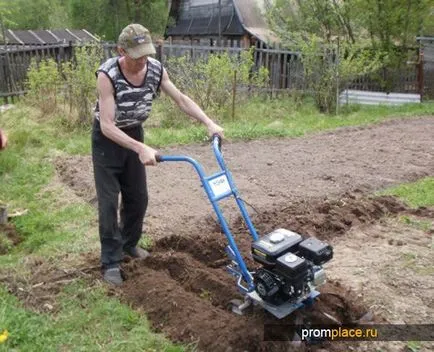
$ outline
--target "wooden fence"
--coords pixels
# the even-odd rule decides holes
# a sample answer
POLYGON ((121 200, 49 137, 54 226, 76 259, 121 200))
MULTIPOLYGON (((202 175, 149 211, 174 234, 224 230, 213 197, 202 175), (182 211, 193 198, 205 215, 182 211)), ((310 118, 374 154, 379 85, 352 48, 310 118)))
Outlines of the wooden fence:
MULTIPOLYGON (((291 88, 301 88, 301 79, 303 75, 303 68, 299 57, 300 53, 281 49, 270 49, 263 47, 259 47, 254 49, 254 61, 256 70, 262 67, 268 68, 270 83, 270 90, 279 90, 291 88)), ((163 63, 167 63, 170 58, 184 56, 188 56, 194 63, 198 60, 206 60, 211 55, 225 52, 232 56, 239 56, 242 51, 248 50, 248 48, 236 47, 195 46, 180 44, 160 44, 157 48, 157 56, 163 63)))
MULTIPOLYGON (((0 102, 24 94, 26 90, 25 82, 28 68, 32 59, 41 60, 45 58, 51 58, 58 62, 71 60, 74 54, 74 46, 67 44, 34 47, 12 46, 0 48, 0 102)), ((268 68, 270 85, 269 90, 278 92, 283 90, 300 89, 306 89, 302 66, 299 53, 281 49, 271 49, 261 46, 254 49, 254 60, 256 69, 263 67, 268 68)), ((223 47, 166 43, 159 42, 156 46, 158 59, 165 64, 171 58, 186 55, 192 60, 207 59, 211 54, 226 52, 232 55, 238 55, 246 49, 239 46, 223 47)), ((398 72, 384 71, 382 78, 392 77, 392 85, 391 89, 395 92, 414 93, 420 93, 423 89, 420 73, 420 65, 408 65, 398 72)), ((371 76, 358 78, 344 88, 364 90, 376 90, 382 91, 386 89, 371 76)), ((103 43, 104 59, 117 55, 115 44, 103 43)))
POLYGON ((423 66, 420 71, 420 80, 423 84, 422 85, 424 97, 428 99, 434 99, 434 37, 429 38, 421 39, 422 48, 421 51, 421 57, 423 58, 420 62, 423 66))
POLYGON ((69 61, 73 56, 73 47, 68 44, 55 44, 57 45, 37 46, 7 46, 7 50, 3 49, 0 49, 0 98, 4 98, 7 103, 8 98, 14 99, 12 97, 23 95, 26 90, 25 83, 27 76, 27 71, 33 59, 39 61, 50 58, 53 59, 57 62, 64 61, 69 61))

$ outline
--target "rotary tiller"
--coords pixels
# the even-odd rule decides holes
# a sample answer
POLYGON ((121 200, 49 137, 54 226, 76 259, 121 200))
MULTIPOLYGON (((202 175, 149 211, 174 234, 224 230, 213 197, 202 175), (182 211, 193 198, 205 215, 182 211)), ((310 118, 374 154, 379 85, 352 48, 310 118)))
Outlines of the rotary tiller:
POLYGON ((317 287, 325 283, 326 277, 322 265, 333 258, 333 250, 330 245, 313 237, 307 237, 286 229, 280 228, 262 236, 258 235, 235 185, 231 174, 225 164, 221 149, 221 138, 215 134, 212 139, 212 146, 220 171, 207 177, 202 167, 194 158, 186 156, 157 156, 157 162, 187 162, 192 164, 199 176, 205 191, 217 216, 219 222, 228 242, 226 249, 230 262, 226 269, 236 278, 237 287, 244 296, 244 301, 232 300, 232 309, 235 313, 242 314, 252 304, 258 304, 276 317, 280 319, 307 305, 311 305, 319 294, 317 287), (219 206, 219 201, 229 197, 234 197, 243 218, 253 239, 251 247, 251 255, 260 267, 253 272, 248 269, 219 206))

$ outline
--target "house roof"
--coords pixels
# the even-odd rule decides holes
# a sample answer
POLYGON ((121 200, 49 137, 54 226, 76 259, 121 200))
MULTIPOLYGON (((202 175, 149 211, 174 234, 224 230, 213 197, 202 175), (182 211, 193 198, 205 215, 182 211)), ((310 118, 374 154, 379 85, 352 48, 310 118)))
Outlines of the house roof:
POLYGON ((240 19, 240 21, 245 30, 262 41, 266 43, 275 42, 279 41, 278 36, 270 29, 266 21, 265 11, 266 13, 266 5, 264 0, 233 0, 236 9, 240 19))
POLYGON ((232 0, 223 0, 220 9, 218 0, 211 0, 207 1, 197 0, 179 0, 172 3, 172 7, 170 12, 172 16, 176 18, 176 24, 167 28, 166 35, 170 36, 174 35, 179 36, 197 35, 208 36, 219 35, 219 17, 221 32, 224 35, 242 35, 244 30, 237 16, 233 5, 232 0))
MULTIPOLYGON (((212 15, 209 17, 182 19, 177 22, 175 26, 168 28, 166 33, 168 36, 175 35, 181 36, 194 35, 218 35, 219 31, 219 19, 218 15, 212 15)), ((243 28, 237 16, 229 15, 222 15, 220 21, 221 31, 223 35, 242 35, 244 32, 243 28)))
POLYGON ((25 45, 45 45, 71 42, 75 44, 79 44, 87 42, 92 42, 99 41, 99 39, 84 29, 78 30, 61 29, 55 30, 10 30, 10 29, 5 32, 5 41, 0 35, 0 42, 6 42, 6 44, 25 45))
POLYGON ((265 9, 265 0, 222 0, 220 9, 219 10, 218 0, 180 0, 172 2, 171 15, 176 17, 176 24, 167 28, 166 35, 173 36, 202 35, 219 35, 219 15, 222 35, 243 35, 246 31, 263 42, 269 43, 278 41, 277 35, 270 30, 266 22, 264 13, 265 9))

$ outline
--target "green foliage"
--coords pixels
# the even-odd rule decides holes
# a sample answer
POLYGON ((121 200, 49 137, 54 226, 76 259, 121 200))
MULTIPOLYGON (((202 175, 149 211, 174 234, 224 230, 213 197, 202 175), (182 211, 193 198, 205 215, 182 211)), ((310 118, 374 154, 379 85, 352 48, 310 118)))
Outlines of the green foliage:
POLYGON ((30 1, 26 0, 6 1, 9 5, 9 13, 7 17, 10 21, 8 25, 9 28, 20 29, 42 29, 49 28, 50 24, 50 15, 52 2, 53 0, 34 0, 30 1))
POLYGON ((90 46, 76 47, 74 52, 75 54, 74 61, 63 63, 62 70, 65 78, 66 88, 66 96, 69 107, 69 112, 74 111, 78 116, 78 123, 82 125, 89 125, 92 118, 92 110, 97 97, 95 78, 95 73, 103 57, 102 47, 99 45, 88 45, 90 46))
POLYGON ((97 96, 96 92, 95 73, 103 57, 102 48, 100 45, 89 45, 81 47, 75 47, 74 54, 74 60, 58 64, 52 59, 44 60, 40 62, 32 61, 28 71, 28 92, 26 99, 33 105, 37 106, 44 115, 50 115, 60 110, 66 102, 68 109, 64 112, 63 119, 66 124, 88 126, 92 117, 92 111, 97 96))
POLYGON ((43 60, 38 62, 33 58, 29 67, 27 77, 27 87, 29 92, 27 96, 28 101, 33 105, 37 106, 44 115, 53 113, 56 109, 58 105, 58 97, 61 80, 57 63, 52 59, 43 60))
POLYGON ((413 183, 405 184, 391 188, 383 193, 392 195, 397 196, 403 199, 411 206, 416 208, 424 206, 427 207, 434 206, 434 178, 428 177, 413 183))
POLYGON ((420 33, 421 24, 426 20, 429 7, 429 1, 407 1, 377 0, 321 1, 311 0, 292 2, 277 0, 269 15, 270 25, 282 39, 285 45, 301 52, 307 84, 313 91, 317 105, 322 112, 334 112, 336 104, 336 93, 349 82, 358 76, 368 76, 374 81, 378 82, 384 89, 389 90, 393 87, 393 74, 404 70, 407 61, 414 61, 414 53, 408 51, 407 45, 411 43, 415 44, 414 38, 420 33))
POLYGON ((269 19, 273 28, 280 37, 290 42, 293 32, 308 34, 314 34, 328 43, 332 42, 334 37, 339 37, 344 41, 361 44, 369 41, 375 48, 392 54, 392 48, 396 46, 405 46, 413 42, 416 35, 431 34, 427 28, 431 28, 434 15, 432 0, 349 0, 345 1, 329 0, 325 1, 311 0, 296 1, 276 0, 269 13, 269 19))
MULTIPOLYGON (((187 56, 169 59, 167 64, 171 79, 178 88, 189 96, 205 110, 211 113, 222 113, 228 115, 234 101, 238 104, 246 100, 248 96, 234 91, 234 86, 255 87, 261 88, 267 86, 268 74, 267 69, 261 68, 258 72, 253 71, 253 53, 251 49, 250 51, 243 51, 238 55, 231 55, 226 52, 218 54, 211 54, 207 59, 201 58, 194 62, 187 56)), ((172 121, 169 115, 169 121, 172 121)))
POLYGON ((11 15, 12 11, 10 11, 14 8, 14 4, 10 4, 10 2, 5 0, 0 0, 0 42, 4 42, 3 34, 3 30, 5 30, 10 27, 14 26, 15 24, 11 19, 11 15))
POLYGON ((0 0, 0 15, 8 29, 55 29, 62 28, 85 29, 108 41, 116 41, 121 29, 128 24, 134 22, 144 24, 157 38, 162 36, 166 27, 168 14, 167 0, 39 0, 16 0, 12 1, 6 0, 0 0))
POLYGON ((303 66, 306 88, 312 91, 317 107, 321 112, 332 113, 336 112, 337 93, 350 82, 359 76, 375 72, 381 67, 381 52, 375 52, 368 50, 348 41, 340 42, 338 37, 334 43, 328 44, 321 38, 315 34, 309 34, 293 33, 292 41, 293 45, 301 54, 301 59, 303 66))
POLYGON ((149 29, 154 36, 162 36, 166 27, 166 23, 168 14, 167 3, 165 0, 97 0, 92 1, 84 0, 69 0, 69 8, 70 20, 74 28, 85 28, 90 31, 109 41, 116 41, 121 30, 128 24, 133 22, 142 24, 149 29))
POLYGON ((71 24, 68 8, 68 2, 61 0, 51 0, 51 4, 49 14, 49 28, 53 29, 68 28, 75 28, 71 24))
POLYGON ((414 43, 415 36, 424 34, 432 34, 425 31, 425 27, 434 20, 433 5, 432 0, 351 0, 352 10, 351 19, 355 25, 365 30, 365 35, 372 43, 373 47, 388 52, 391 56, 393 53, 393 49, 396 45, 405 47, 414 43))
POLYGON ((355 42, 355 35, 351 20, 351 1, 342 1, 330 0, 324 1, 310 0, 296 1, 276 0, 269 13, 268 18, 273 29, 277 34, 287 42, 291 42, 292 38, 294 32, 303 34, 314 35, 329 43, 333 41, 333 37, 339 36, 344 40, 355 42))
POLYGON ((102 38, 106 40, 115 40, 117 32, 119 31, 118 14, 115 9, 109 7, 110 3, 108 0, 95 0, 91 1, 85 0, 69 0, 69 7, 68 7, 71 24, 73 28, 85 28, 92 33, 96 33, 102 38))

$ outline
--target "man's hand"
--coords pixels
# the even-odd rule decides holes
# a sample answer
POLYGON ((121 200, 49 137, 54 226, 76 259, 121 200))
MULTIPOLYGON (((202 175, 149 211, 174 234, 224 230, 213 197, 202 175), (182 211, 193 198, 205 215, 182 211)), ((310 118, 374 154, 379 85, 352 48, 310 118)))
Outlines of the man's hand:
POLYGON ((157 151, 149 146, 143 145, 143 149, 142 147, 138 153, 140 161, 145 165, 154 165, 154 167, 157 163, 156 159, 157 151))
POLYGON ((7 143, 7 137, 5 133, 0 129, 0 150, 4 149, 5 147, 6 149, 7 143))
POLYGON ((215 134, 219 135, 223 140, 224 136, 223 132, 224 132, 223 128, 216 124, 217 123, 211 122, 207 127, 209 136, 211 137, 215 134))

